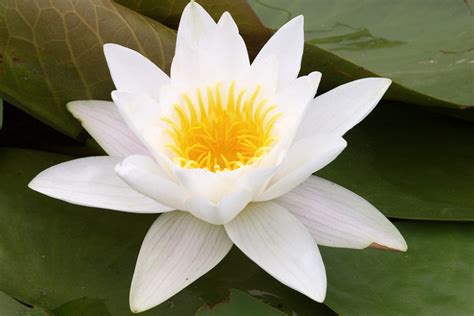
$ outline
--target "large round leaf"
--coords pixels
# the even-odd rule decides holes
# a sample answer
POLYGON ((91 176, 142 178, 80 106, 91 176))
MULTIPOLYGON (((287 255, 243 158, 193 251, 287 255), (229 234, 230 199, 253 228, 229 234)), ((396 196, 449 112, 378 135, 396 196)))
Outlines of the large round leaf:
POLYGON ((285 316, 285 314, 261 302, 241 291, 233 289, 230 290, 229 297, 223 302, 219 303, 214 306, 203 306, 197 311, 196 316, 238 316, 247 315, 270 316, 285 316))
POLYGON ((305 16, 306 39, 309 44, 306 51, 305 66, 306 71, 317 69, 323 72, 323 88, 328 88, 344 81, 375 74, 393 79, 396 84, 390 90, 387 96, 393 100, 414 102, 426 105, 449 107, 461 109, 474 105, 474 91, 472 83, 474 68, 474 59, 472 23, 472 12, 468 1, 434 0, 423 1, 357 0, 305 0, 285 1, 251 0, 250 3, 267 26, 276 29, 293 16, 301 14, 305 16))
MULTIPOLYGON (((100 311, 99 315, 128 315, 128 289, 139 245, 154 216, 138 215, 77 207, 42 196, 26 189, 26 183, 41 169, 64 160, 69 157, 29 150, 0 149, 0 231, 2 235, 0 242, 0 289, 20 301, 51 311, 62 311, 65 316, 68 310, 100 311)), ((463 315, 473 311, 469 300, 473 285, 469 276, 473 263, 472 241, 474 224, 453 223, 401 222, 397 224, 409 245, 408 253, 386 252, 379 250, 350 250, 322 248, 323 259, 328 271, 329 289, 327 303, 336 311, 346 315, 359 314, 369 315, 437 313, 463 315)), ((301 315, 331 315, 329 310, 280 284, 234 248, 224 261, 204 277, 168 301, 143 315, 191 315, 202 305, 220 302, 227 296, 229 288, 238 288, 286 312, 301 315)))
POLYGON ((452 220, 474 220, 474 128, 473 124, 424 111, 417 108, 398 104, 381 104, 366 119, 347 134, 348 147, 336 160, 317 174, 335 182, 357 193, 374 204, 387 216, 411 219, 452 220))
POLYGON ((7 316, 48 316, 48 313, 46 311, 33 307, 27 306, 9 296, 3 292, 0 291, 0 315, 7 316))
POLYGON ((58 1, 40 0, 34 1, 0 0, 0 95, 8 101, 57 129, 71 136, 77 137, 81 130, 79 123, 67 112, 65 105, 68 101, 84 99, 110 99, 110 93, 114 88, 103 56, 102 47, 104 43, 111 42, 124 45, 143 53, 163 69, 168 69, 174 52, 175 32, 159 23, 114 3, 110 0, 58 1))
POLYGON ((347 250, 323 247, 321 250, 328 274, 328 294, 325 303, 342 315, 467 315, 474 315, 474 305, 472 299, 474 288, 473 276, 474 252, 472 245, 474 238, 474 223, 440 223, 418 222, 401 222, 396 225, 407 240, 408 248, 407 253, 386 252, 375 250, 347 250))

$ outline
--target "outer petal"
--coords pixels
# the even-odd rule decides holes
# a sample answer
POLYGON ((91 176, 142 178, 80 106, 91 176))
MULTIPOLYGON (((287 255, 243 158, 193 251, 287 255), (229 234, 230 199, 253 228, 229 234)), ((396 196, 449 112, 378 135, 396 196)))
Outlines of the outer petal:
POLYGON ((177 211, 161 215, 154 223, 148 232, 142 245, 138 258, 132 283, 130 295, 130 306, 133 312, 141 312, 162 303, 206 273, 219 263, 233 246, 222 226, 215 226, 204 222, 184 212, 177 211))
POLYGON ((287 157, 280 166, 276 173, 272 178, 265 191, 256 198, 255 201, 264 201, 276 198, 290 191, 303 182, 315 172, 322 168, 334 160, 343 150, 346 146, 347 142, 339 136, 329 135, 317 135, 312 137, 299 140, 290 147, 287 157))
POLYGON ((73 160, 52 167, 45 170, 35 177, 29 184, 30 188, 46 195, 72 203, 87 206, 122 211, 138 213, 158 213, 172 210, 170 207, 160 204, 132 189, 115 174, 114 170, 115 166, 120 160, 112 157, 105 156, 103 157, 91 157, 73 160))
POLYGON ((306 225, 318 244, 326 246, 361 249, 368 247, 388 248, 403 251, 407 251, 407 245, 404 239, 393 224, 371 204, 356 194, 336 184, 313 175, 304 183, 294 190, 278 199, 277 202, 292 212, 302 223, 306 225))
POLYGON ((275 101, 279 111, 284 114, 280 119, 278 124, 275 124, 273 133, 277 136, 281 147, 287 149, 292 143, 297 132, 302 119, 308 105, 316 93, 321 77, 321 73, 317 72, 313 72, 308 75, 300 77, 289 83, 287 87, 279 91, 275 98, 275 101))
POLYGON ((124 157, 135 154, 147 155, 148 151, 141 142, 124 122, 113 102, 107 101, 101 101, 92 100, 88 101, 75 101, 67 103, 67 108, 77 119, 81 121, 82 125, 106 152, 109 156, 124 157))
POLYGON ((381 99, 391 83, 391 80, 383 78, 365 78, 342 85, 326 93, 319 96, 308 106, 308 110, 298 132, 296 139, 308 137, 320 133, 331 133, 341 135, 341 136, 367 116, 381 99))
POLYGON ((151 198, 159 202, 174 208, 175 209, 184 209, 184 203, 188 197, 188 195, 178 184, 171 180, 156 162, 151 157, 135 155, 125 158, 120 164, 116 166, 116 171, 119 176, 134 189, 151 198))
POLYGON ((142 94, 146 94, 157 98, 160 87, 170 82, 169 78, 163 71, 147 58, 135 51, 125 47, 115 44, 104 44, 104 52, 111 75, 117 90, 125 91, 142 94))
POLYGON ((293 19, 280 28, 265 45, 254 60, 255 63, 271 55, 275 55, 278 59, 279 71, 279 88, 283 87, 296 78, 300 70, 304 44, 304 32, 303 28, 304 22, 303 16, 298 16, 293 19))
POLYGON ((323 302, 326 291, 326 278, 324 265, 316 244, 307 230, 292 214, 276 203, 270 202, 254 203, 250 205, 232 221, 226 224, 225 228, 230 238, 246 255, 279 281, 319 302, 323 302))

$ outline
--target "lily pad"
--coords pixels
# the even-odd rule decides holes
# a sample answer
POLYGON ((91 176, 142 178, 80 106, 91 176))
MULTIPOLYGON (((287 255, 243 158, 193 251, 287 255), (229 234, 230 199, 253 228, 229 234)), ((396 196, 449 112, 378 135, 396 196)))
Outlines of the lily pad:
POLYGON ((33 2, 14 0, 2 0, 0 4, 0 78, 0 96, 11 103, 51 126, 73 137, 77 138, 82 130, 79 123, 67 112, 65 105, 68 101, 84 99, 110 99, 110 93, 114 88, 102 52, 102 44, 109 42, 121 44, 143 53, 157 64, 164 69, 168 69, 174 52, 175 32, 163 25, 117 4, 110 0, 72 1, 56 1, 40 0, 33 2))
POLYGON ((3 292, 0 291, 0 315, 7 316, 45 316, 49 315, 47 312, 37 308, 29 306, 26 306, 20 302, 12 298, 3 292))
POLYGON ((226 301, 219 303, 214 306, 203 306, 197 311, 196 316, 236 316, 247 315, 270 316, 284 316, 285 314, 265 304, 243 292, 232 288, 226 301))
POLYGON ((447 220, 474 220, 474 124, 421 110, 415 107, 398 104, 379 104, 371 115, 347 134, 348 147, 335 161, 316 174, 342 185, 355 192, 371 202, 386 215, 392 217, 412 219, 447 220))
POLYGON ((108 311, 106 307, 104 302, 98 299, 92 299, 82 298, 68 302, 53 310, 51 313, 56 316, 83 316, 87 315, 94 316, 113 316, 108 311))
POLYGON ((264 23, 272 29, 276 29, 291 18, 302 13, 305 17, 305 37, 308 43, 303 67, 306 72, 317 69, 323 73, 322 89, 329 89, 343 82, 366 76, 376 75, 391 78, 395 83, 386 96, 393 100, 432 106, 436 106, 460 109, 472 108, 467 115, 472 115, 474 104, 474 90, 472 82, 474 71, 474 32, 472 32, 473 13, 470 1, 432 0, 418 1, 330 0, 297 0, 289 2, 284 0, 251 0, 250 3, 264 23))
MULTIPOLYGON (((139 246, 149 226, 155 219, 154 215, 129 214, 74 206, 46 197, 27 189, 25 184, 40 170, 71 157, 35 151, 3 148, 0 152, 0 229, 2 236, 0 243, 0 290, 28 304, 50 311, 73 306, 89 307, 111 315, 131 315, 128 309, 128 290, 139 246)), ((470 270, 474 264, 471 244, 473 239, 473 223, 432 223, 420 221, 395 223, 409 243, 408 253, 387 252, 379 250, 352 250, 321 248, 328 274, 329 290, 326 303, 337 312, 345 315, 360 314, 366 315, 395 314, 429 314, 466 315, 473 311, 469 294, 474 290, 470 270)), ((334 315, 331 310, 288 288, 272 278, 234 247, 230 254, 211 272, 160 306, 142 315, 193 315, 203 304, 213 305, 226 299, 230 288, 236 288, 288 314, 309 315, 334 315)))
POLYGON ((404 253, 387 252, 374 250, 347 250, 322 247, 321 251, 327 270, 329 286, 325 303, 342 315, 474 315, 474 307, 472 296, 474 289, 473 275, 474 257, 474 249, 472 245, 474 238, 474 223, 401 222, 396 225, 407 241, 408 251, 404 253))

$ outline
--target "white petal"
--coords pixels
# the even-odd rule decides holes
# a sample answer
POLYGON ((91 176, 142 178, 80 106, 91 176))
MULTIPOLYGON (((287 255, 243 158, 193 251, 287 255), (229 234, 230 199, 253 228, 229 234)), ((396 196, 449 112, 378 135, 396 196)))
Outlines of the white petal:
POLYGON ((141 142, 130 129, 123 120, 116 107, 113 102, 105 101, 89 100, 91 101, 75 101, 67 103, 67 108, 77 119, 81 121, 82 125, 104 150, 109 156, 124 157, 135 154, 147 155, 148 151, 141 142))
POLYGON ((317 72, 313 72, 308 75, 300 77, 288 83, 288 85, 279 91, 275 98, 276 103, 279 111, 286 113, 290 113, 293 115, 302 115, 310 102, 314 98, 321 78, 321 73, 317 72))
POLYGON ((309 105, 305 117, 300 126, 296 139, 300 139, 314 135, 318 133, 331 133, 341 135, 341 136, 367 116, 379 102, 391 83, 391 80, 383 78, 368 78, 357 80, 340 86, 326 93, 319 96, 309 105))
POLYGON ((214 84, 218 82, 229 83, 233 80, 239 80, 249 67, 250 63, 245 43, 239 33, 236 25, 229 13, 225 12, 216 26, 210 26, 207 31, 207 36, 198 41, 192 41, 188 40, 178 47, 187 50, 186 54, 177 50, 175 58, 172 67, 172 75, 173 83, 183 89, 194 91, 199 86, 205 86, 209 84, 214 84))
POLYGON ((146 95, 141 95, 120 91, 112 91, 112 97, 123 119, 127 125, 134 133, 141 142, 156 159, 159 159, 160 154, 159 150, 160 146, 156 144, 163 141, 161 137, 156 137, 157 132, 163 132, 160 127, 161 125, 162 110, 157 102, 152 98, 146 95))
POLYGON ((151 96, 157 98, 160 87, 170 82, 169 78, 163 71, 147 58, 135 51, 125 47, 115 44, 104 44, 104 52, 111 75, 117 90, 127 91, 133 93, 146 94, 151 96))
POLYGON ((257 85, 262 86, 262 95, 267 96, 275 96, 278 86, 278 63, 277 59, 275 55, 271 55, 261 59, 257 62, 253 62, 249 68, 247 73, 243 75, 242 82, 242 86, 246 88, 250 91, 253 91, 257 85))
POLYGON ((157 213, 173 210, 169 207, 161 204, 139 193, 131 188, 117 176, 114 170, 116 164, 121 160, 118 158, 105 156, 103 157, 91 157, 73 160, 48 168, 36 176, 29 184, 30 188, 43 194, 75 204, 86 206, 122 211, 138 213, 157 213))
POLYGON ((292 214, 276 203, 269 202, 251 204, 232 221, 226 224, 225 228, 230 238, 235 244, 240 249, 251 259, 267 272, 284 284, 298 291, 319 302, 324 301, 326 290, 326 280, 325 269, 317 245, 308 231, 292 214))
POLYGON ((158 124, 160 121, 161 115, 161 110, 159 104, 153 99, 146 95, 132 93, 121 91, 112 91, 112 97, 122 117, 127 125, 136 135, 140 140, 144 136, 144 132, 152 126, 158 124))
POLYGON ((175 55, 172 62, 171 69, 171 79, 174 84, 185 89, 190 86, 194 86, 199 83, 199 54, 201 47, 205 46, 210 40, 217 25, 212 18, 198 3, 192 1, 184 8, 181 18, 178 29, 175 55))
POLYGON ((133 312, 139 312, 144 311, 162 303, 183 289, 206 273, 219 263, 231 249, 232 245, 223 227, 209 224, 202 221, 185 212, 176 211, 164 214, 157 219, 149 230, 141 247, 132 282, 130 296, 130 307, 133 312))
POLYGON ((285 88, 281 89, 275 97, 275 103, 277 107, 277 111, 283 114, 274 126, 273 129, 272 134, 277 137, 279 149, 287 151, 294 141, 295 136, 297 132, 302 119, 308 105, 315 95, 321 76, 320 72, 313 72, 306 76, 299 77, 288 84, 285 88))
POLYGON ((203 75, 207 77, 206 81, 213 82, 230 82, 233 80, 238 80, 242 75, 250 66, 249 58, 245 42, 238 32, 238 29, 234 21, 228 12, 224 12, 219 21, 215 30, 212 41, 209 47, 205 47, 201 52, 203 56, 202 61, 204 64, 203 75))
POLYGON ((264 201, 276 198, 290 191, 306 180, 313 173, 324 167, 331 162, 343 151, 347 144, 345 140, 338 136, 330 135, 317 135, 312 137, 299 140, 290 147, 288 154, 276 173, 272 178, 265 191, 256 198, 255 201, 264 201))
POLYGON ((186 53, 186 51, 180 51, 181 45, 186 43, 190 47, 194 49, 198 48, 202 42, 207 40, 212 34, 216 26, 216 23, 203 7, 194 1, 192 1, 187 4, 182 13, 177 33, 176 54, 181 53, 186 53))
POLYGON ((191 212, 194 216, 213 224, 224 224, 231 220, 261 191, 277 168, 275 167, 254 169, 246 168, 246 171, 242 170, 236 170, 232 172, 214 173, 201 169, 178 169, 175 171, 178 179, 181 184, 186 190, 190 196, 185 203, 185 210, 191 212))
POLYGON ((151 157, 135 155, 125 158, 120 164, 116 166, 116 172, 126 183, 136 190, 149 197, 159 202, 174 208, 175 209, 183 209, 185 201, 188 197, 186 193, 180 186, 167 176, 167 175, 156 162, 151 157))
POLYGON ((364 199, 352 192, 336 184, 318 177, 313 176, 294 190, 278 199, 277 203, 283 205, 297 217, 302 223, 306 225, 318 244, 326 246, 361 249, 371 246, 388 248, 403 251, 407 250, 406 242, 394 225, 372 205, 364 199))
POLYGON ((281 27, 270 39, 265 45, 254 60, 254 63, 259 61, 267 56, 274 55, 277 57, 279 68, 279 88, 283 87, 296 78, 300 70, 304 44, 304 32, 303 28, 304 22, 303 16, 298 16, 293 19, 281 27))

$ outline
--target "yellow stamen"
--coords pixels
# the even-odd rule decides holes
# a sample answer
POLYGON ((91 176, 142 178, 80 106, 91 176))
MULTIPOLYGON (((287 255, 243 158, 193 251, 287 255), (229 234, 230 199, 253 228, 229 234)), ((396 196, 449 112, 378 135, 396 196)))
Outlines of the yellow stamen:
POLYGON ((253 163, 270 151, 272 145, 277 138, 272 134, 273 127, 280 117, 282 113, 275 113, 276 105, 267 105, 267 99, 258 100, 261 90, 259 85, 248 96, 245 89, 236 90, 235 82, 232 83, 223 95, 223 86, 220 82, 213 87, 206 87, 207 104, 205 104, 201 90, 197 90, 197 102, 193 102, 191 96, 186 93, 182 94, 185 104, 173 104, 175 120, 166 116, 161 119, 169 126, 165 131, 171 140, 166 146, 175 156, 174 161, 184 168, 200 168, 207 169, 213 172, 234 170, 253 163), (227 103, 223 104, 226 96, 227 103))

